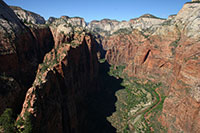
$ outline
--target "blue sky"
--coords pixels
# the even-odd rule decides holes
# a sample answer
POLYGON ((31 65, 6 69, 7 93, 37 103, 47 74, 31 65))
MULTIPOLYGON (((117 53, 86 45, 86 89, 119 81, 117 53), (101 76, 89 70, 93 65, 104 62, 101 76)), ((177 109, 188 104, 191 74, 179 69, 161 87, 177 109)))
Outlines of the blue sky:
POLYGON ((119 20, 129 20, 132 18, 138 17, 144 14, 149 13, 162 18, 166 18, 170 15, 173 14, 177 14, 178 12, 182 7, 184 3, 189 1, 191 0, 95 0, 42 0, 3 0, 9 5, 19 6, 24 9, 37 13, 44 17, 47 20, 50 16, 59 17, 63 15, 64 15, 72 17, 77 16, 82 17, 84 18, 86 22, 90 22, 92 20, 100 20, 104 18, 107 18, 119 20))

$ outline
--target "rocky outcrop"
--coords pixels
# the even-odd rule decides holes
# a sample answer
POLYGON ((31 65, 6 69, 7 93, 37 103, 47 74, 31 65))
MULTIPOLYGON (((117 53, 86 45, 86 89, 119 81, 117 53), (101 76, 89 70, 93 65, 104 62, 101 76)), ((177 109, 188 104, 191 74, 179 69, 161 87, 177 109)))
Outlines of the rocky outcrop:
POLYGON ((92 32, 94 32, 99 34, 102 36, 107 36, 112 34, 116 34, 121 32, 125 32, 129 33, 134 29, 145 30, 149 28, 155 29, 157 27, 166 20, 154 16, 150 14, 146 14, 138 18, 132 19, 129 21, 121 21, 121 22, 116 20, 104 19, 100 21, 95 20, 90 22, 88 25, 86 23, 83 18, 77 17, 73 17, 63 16, 59 18, 50 17, 48 21, 45 23, 50 24, 58 25, 62 23, 64 25, 69 24, 74 27, 75 25, 76 27, 78 26, 86 29, 92 32))
POLYGON ((144 30, 148 30, 150 28, 156 27, 163 23, 167 19, 159 18, 150 14, 145 14, 140 17, 135 19, 131 19, 130 22, 131 24, 132 22, 132 28, 135 29, 144 30))
POLYGON ((38 24, 45 24, 45 19, 39 15, 35 13, 25 10, 19 7, 11 6, 10 7, 15 13, 20 20, 25 23, 38 24))
POLYGON ((145 40, 145 38, 140 31, 136 30, 133 30, 131 34, 127 34, 123 33, 111 36, 104 39, 102 43, 103 47, 107 52, 106 53, 106 58, 109 63, 118 65, 122 65, 127 63, 128 61, 133 60, 139 46, 137 46, 141 40, 141 42, 145 40))
POLYGON ((132 19, 129 21, 124 21, 120 22, 115 20, 105 19, 104 19, 100 21, 93 21, 88 24, 87 28, 91 31, 97 32, 103 36, 107 35, 114 34, 121 32, 125 32, 125 31, 129 33, 134 29, 144 30, 160 24, 164 22, 166 20, 154 16, 150 14, 146 14, 138 18, 132 19))
POLYGON ((200 1, 200 0, 192 0, 192 2, 196 2, 200 1))
POLYGON ((199 27, 200 26, 198 26, 200 22, 198 16, 198 15, 200 12, 200 8, 199 3, 186 3, 183 7, 179 12, 175 18, 175 22, 182 32, 184 32, 184 35, 188 37, 189 38, 197 39, 199 36, 199 31, 198 33, 199 27))
POLYGON ((28 90, 21 114, 22 118, 27 110, 29 112, 34 116, 34 126, 35 132, 81 132, 87 130, 83 125, 85 125, 87 121, 86 114, 86 110, 85 106, 87 105, 86 101, 88 93, 98 90, 97 83, 98 71, 98 67, 96 51, 95 41, 91 35, 83 31, 79 31, 79 33, 71 32, 67 34, 60 32, 60 26, 55 27, 55 25, 52 25, 51 28, 55 42, 55 46, 44 58, 43 63, 39 65, 38 71, 34 82, 32 87, 28 90))
POLYGON ((80 27, 85 28, 86 27, 86 23, 83 18, 77 17, 72 17, 64 16, 59 17, 61 18, 56 18, 50 17, 46 23, 47 24, 52 24, 58 26, 56 25, 65 24, 70 24, 70 26, 75 27, 80 27))
POLYGON ((0 114, 7 107, 17 107, 13 109, 20 111, 19 107, 20 108, 27 90, 32 84, 35 78, 36 71, 39 63, 43 60, 44 55, 53 47, 53 38, 49 28, 44 26, 36 27, 29 28, 22 23, 17 17, 13 11, 2 1, 1 1, 0 11, 1 9, 0 23, 1 27, 0 32, 1 43, 0 41, 0 61, 1 65, 0 67, 0 71, 2 82, 1 86, 4 88, 9 85, 11 89, 6 90, 6 94, 0 96, 2 103, 6 103, 1 105, 0 114), (6 98, 9 102, 5 102, 6 98), (13 100, 18 99, 20 100, 13 100))
MULTIPOLYGON (((98 111, 96 109, 90 97, 94 95, 99 96, 99 75, 98 77, 99 65, 97 59, 97 50, 98 46, 95 38, 89 32, 84 29, 80 23, 75 20, 80 18, 69 19, 69 24, 65 22, 66 17, 61 17, 64 19, 56 20, 47 26, 45 25, 30 24, 26 23, 26 25, 20 21, 11 9, 1 0, 2 17, 1 20, 2 29, 0 37, 4 38, 4 31, 6 34, 8 30, 16 35, 1 41, 1 69, 0 84, 2 88, 0 98, 1 104, 0 115, 7 108, 12 108, 16 115, 20 113, 20 115, 17 119, 17 124, 16 128, 20 131, 27 127, 20 121, 27 121, 27 114, 33 118, 32 124, 34 132, 85 132, 92 131, 98 128, 100 133, 102 130, 110 132, 113 129, 105 119, 107 112, 102 114, 103 105, 98 111), (6 15, 6 13, 14 15, 11 17, 6 15), (98 119, 94 123, 94 118, 98 117, 98 119), (11 54, 15 54, 16 55, 12 58, 11 54), (12 28, 16 26, 16 30, 12 28), (15 49, 11 49, 13 45, 15 49), (5 42, 12 40, 12 42, 5 42), (72 19, 74 22, 70 22, 72 19), (99 125, 98 123, 104 123, 99 125), (71 25, 74 23, 75 26, 71 25), (8 52, 3 52, 7 50, 8 52)), ((113 107, 115 102, 111 101, 113 107)), ((100 97, 101 99, 106 97, 100 97)), ((104 68, 105 73, 107 73, 104 68)))
POLYGON ((163 109, 163 113, 161 121, 165 127, 167 127, 169 132, 199 132, 200 129, 199 124, 200 115, 199 114, 199 106, 200 108, 199 99, 199 81, 200 77, 198 73, 199 69, 199 60, 200 62, 199 53, 199 29, 198 25, 200 21, 198 19, 200 8, 199 10, 200 4, 198 3, 186 3, 180 11, 176 16, 170 17, 159 27, 157 27, 155 31, 151 32, 153 34, 147 34, 146 31, 140 32, 136 30, 129 34, 122 33, 117 35, 113 35, 106 38, 103 42, 103 47, 107 50, 106 57, 111 64, 115 64, 119 65, 126 64, 127 66, 126 71, 129 76, 134 76, 158 82, 162 82, 167 86, 164 91, 165 91, 168 96, 164 103, 163 109))
MULTIPOLYGON (((111 31, 115 28, 116 25, 119 25, 120 22, 116 20, 104 19, 100 21, 93 20, 95 21, 90 22, 87 27, 90 31, 93 31, 98 33, 102 35, 102 36, 109 35, 111 31)), ((131 27, 129 25, 125 25, 126 29, 127 28, 131 27)))

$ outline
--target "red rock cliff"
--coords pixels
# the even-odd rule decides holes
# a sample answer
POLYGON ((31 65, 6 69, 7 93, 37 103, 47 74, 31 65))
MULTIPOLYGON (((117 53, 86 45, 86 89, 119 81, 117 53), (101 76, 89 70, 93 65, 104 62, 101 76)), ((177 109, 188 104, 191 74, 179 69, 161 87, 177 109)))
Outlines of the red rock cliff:
POLYGON ((107 49, 106 58, 111 64, 119 65, 126 64, 126 71, 129 76, 135 76, 141 78, 149 79, 155 81, 159 81, 170 87, 164 90, 168 96, 165 100, 163 110, 162 120, 163 125, 167 127, 169 132, 199 132, 200 130, 199 122, 200 118, 199 101, 200 92, 199 87, 199 81, 200 77, 199 73, 200 69, 199 44, 199 39, 198 41, 199 34, 197 25, 200 21, 197 21, 197 17, 200 10, 199 9, 200 3, 187 3, 179 13, 173 19, 169 19, 161 25, 154 31, 141 31, 135 30, 130 34, 122 33, 105 38, 103 42, 103 46, 106 51, 107 49))
POLYGON ((34 123, 34 129, 38 132, 81 132, 84 128, 82 126, 86 120, 84 112, 85 108, 85 100, 86 96, 89 92, 96 91, 97 87, 98 65, 97 61, 95 41, 92 36, 84 32, 83 31, 80 35, 74 34, 73 37, 74 44, 76 41, 76 46, 73 46, 73 43, 65 40, 65 36, 61 33, 55 31, 56 29, 52 28, 53 34, 55 41, 55 48, 47 54, 44 58, 43 64, 39 65, 39 68, 33 86, 28 90, 21 114, 22 118, 26 111, 30 112, 35 118, 34 123))
POLYGON ((0 23, 1 27, 0 32, 0 62, 1 86, 3 94, 0 97, 1 104, 0 113, 2 113, 5 108, 9 107, 13 107, 15 111, 19 112, 22 103, 27 90, 31 85, 35 78, 36 71, 39 63, 43 60, 44 55, 53 47, 53 38, 49 28, 45 26, 42 26, 30 28, 25 25, 19 20, 11 9, 2 1, 0 1, 0 12, 1 10, 0 23))

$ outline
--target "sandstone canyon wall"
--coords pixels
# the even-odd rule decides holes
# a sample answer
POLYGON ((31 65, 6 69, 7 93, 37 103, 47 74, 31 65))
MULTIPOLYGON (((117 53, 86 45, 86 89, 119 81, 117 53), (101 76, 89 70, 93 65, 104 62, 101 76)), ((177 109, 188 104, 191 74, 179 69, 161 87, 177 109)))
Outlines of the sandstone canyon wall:
MULTIPOLYGON (((2 1, 1 2, 1 57, 1 110, 1 115, 6 108, 12 108, 16 114, 22 112, 18 119, 25 119, 24 116, 28 111, 33 117, 33 122, 34 132, 81 132, 87 120, 84 115, 86 95, 98 89, 97 84, 98 67, 96 51, 96 42, 90 33, 86 33, 81 29, 73 29, 67 34, 65 34, 60 31, 64 27, 54 25, 50 26, 42 25, 38 25, 35 23, 22 23, 11 9, 2 1)), ((23 19, 29 19, 30 13, 29 13, 27 18, 23 19)), ((24 11, 19 8, 20 12, 24 11)), ((18 10, 16 14, 20 14, 18 10)), ((25 17, 21 15, 20 17, 25 17)))
MULTIPOLYGON (((2 103, 6 103, 1 106, 0 113, 8 106, 16 106, 16 108, 22 106, 17 103, 16 99, 23 99, 24 95, 19 96, 27 91, 26 88, 31 86, 35 78, 36 71, 39 63, 41 63, 45 54, 52 49, 54 42, 53 37, 50 31, 49 27, 45 27, 45 26, 29 28, 25 25, 18 19, 14 13, 5 3, 1 1, 1 19, 0 17, 1 25, 1 31, 0 35, 1 41, 1 58, 0 56, 1 65, 0 69, 1 71, 2 87, 2 91, 3 95, 1 95, 2 103)), ((19 100, 21 103, 23 101, 19 100)), ((21 109, 17 109, 18 111, 21 109)))
POLYGON ((149 79, 153 81, 160 81, 169 87, 164 88, 167 94, 167 97, 164 102, 163 109, 163 113, 160 119, 165 126, 168 127, 168 132, 200 132, 199 121, 200 116, 199 113, 199 98, 200 94, 199 87, 199 74, 200 70, 199 61, 200 61, 199 54, 199 27, 197 26, 199 23, 198 17, 200 4, 195 2, 186 3, 176 16, 167 20, 159 26, 154 31, 149 34, 148 32, 135 30, 130 34, 126 34, 122 33, 117 35, 113 35, 103 40, 103 47, 107 50, 106 59, 112 64, 117 64, 119 65, 126 64, 126 70, 129 76, 135 76, 141 78, 149 79))

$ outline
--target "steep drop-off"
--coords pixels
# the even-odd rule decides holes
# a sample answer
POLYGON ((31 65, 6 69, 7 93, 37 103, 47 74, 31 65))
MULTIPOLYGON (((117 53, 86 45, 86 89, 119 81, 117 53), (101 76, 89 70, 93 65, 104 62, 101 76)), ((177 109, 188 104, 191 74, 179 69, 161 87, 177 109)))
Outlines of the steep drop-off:
POLYGON ((41 63, 45 54, 52 49, 54 43, 52 34, 51 33, 49 27, 43 26, 29 28, 22 23, 16 16, 12 10, 4 3, 1 0, 1 9, 0 7, 1 12, 0 23, 1 27, 0 32, 1 44, 0 60, 1 64, 0 66, 1 80, 2 82, 1 87, 2 93, 0 97, 1 101, 1 105, 0 112, 2 113, 5 108, 12 106, 18 113, 21 109, 21 105, 22 105, 27 88, 31 86, 35 78, 36 71, 39 63, 41 63))
POLYGON ((1 38, 5 38, 1 41, 1 87, 1 115, 5 109, 8 112, 6 108, 12 108, 14 114, 13 118, 17 120, 13 126, 15 127, 9 127, 10 123, 5 123, 9 125, 4 126, 4 123, 0 127, 0 132, 9 132, 12 128, 16 132, 25 131, 32 132, 92 132, 97 129, 97 132, 115 132, 115 130, 105 118, 112 114, 110 113, 115 111, 114 103, 116 102, 115 91, 120 88, 120 83, 121 81, 109 76, 107 72, 110 64, 99 64, 97 56, 98 51, 101 50, 96 38, 80 26, 72 26, 71 21, 67 23, 60 22, 59 20, 49 25, 39 25, 31 23, 23 23, 19 20, 11 9, 1 0, 1 28, 1 38), (13 34, 11 37, 4 37, 13 34), (109 83, 115 83, 113 85, 109 83), (101 71, 99 75, 99 70, 101 71))
POLYGON ((136 30, 131 33, 121 33, 107 37, 103 42, 103 47, 107 50, 106 59, 112 64, 123 65, 127 66, 125 72, 131 77, 137 77, 141 79, 147 79, 156 82, 161 82, 165 87, 162 89, 167 97, 164 102, 161 116, 157 119, 161 122, 163 126, 167 127, 167 130, 171 132, 200 132, 199 121, 200 116, 199 113, 199 94, 200 96, 199 87, 199 74, 200 70, 199 61, 199 29, 198 25, 199 23, 198 17, 200 4, 197 2, 191 2, 184 5, 184 6, 176 16, 167 20, 163 23, 153 32, 139 31, 136 30))

